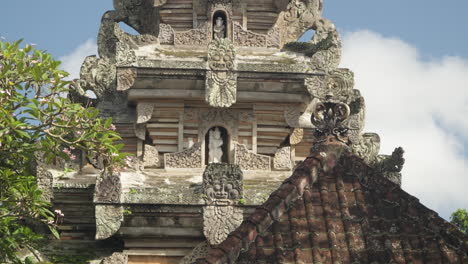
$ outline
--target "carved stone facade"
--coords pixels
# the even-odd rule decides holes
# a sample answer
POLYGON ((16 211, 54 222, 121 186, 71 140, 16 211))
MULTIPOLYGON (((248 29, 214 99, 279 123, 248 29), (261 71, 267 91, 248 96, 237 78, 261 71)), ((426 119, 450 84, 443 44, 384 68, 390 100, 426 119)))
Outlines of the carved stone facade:
POLYGON ((160 44, 174 44, 175 33, 173 29, 170 25, 161 23, 159 25, 159 33, 158 37, 160 44))
POLYGON ((206 255, 211 248, 210 244, 206 241, 199 244, 193 249, 191 253, 185 256, 179 263, 180 264, 192 264, 199 258, 206 255))
POLYGON ((237 73, 235 73, 236 65, 235 56, 236 56, 234 47, 227 38, 220 38, 219 39, 215 39, 209 44, 208 51, 208 64, 209 70, 206 74, 206 96, 205 100, 213 107, 229 107, 236 102, 237 96, 237 73))
POLYGON ((253 153, 252 151, 248 150, 246 146, 241 144, 235 144, 235 164, 239 165, 241 169, 246 170, 262 170, 267 171, 271 170, 270 156, 267 156, 253 153))
POLYGON ((181 152, 173 153, 168 153, 164 154, 164 168, 201 168, 203 163, 201 147, 201 143, 195 143, 192 147, 181 152))

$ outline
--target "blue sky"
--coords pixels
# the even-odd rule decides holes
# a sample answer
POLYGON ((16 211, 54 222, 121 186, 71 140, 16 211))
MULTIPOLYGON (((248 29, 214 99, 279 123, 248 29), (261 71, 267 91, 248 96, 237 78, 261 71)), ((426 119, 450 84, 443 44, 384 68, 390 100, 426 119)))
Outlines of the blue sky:
MULTIPOLYGON (((382 141, 381 153, 390 154, 395 147, 402 146, 406 149, 406 163, 403 172, 403 188, 420 199, 426 205, 446 218, 457 208, 468 208, 468 196, 465 189, 468 184, 468 117, 468 69, 468 0, 439 1, 431 0, 400 0, 388 1, 366 0, 324 0, 324 17, 335 23, 343 38, 343 57, 341 66, 350 68, 355 72, 356 86, 365 97, 367 106, 366 131, 379 133, 382 141)), ((52 0, 35 1, 31 0, 11 0, 1 2, 0 35, 9 40, 24 39, 28 43, 35 43, 39 49, 45 49, 64 62, 64 68, 76 75, 85 56, 96 52, 96 40, 102 13, 112 8, 112 0, 84 0, 76 1, 52 0)))

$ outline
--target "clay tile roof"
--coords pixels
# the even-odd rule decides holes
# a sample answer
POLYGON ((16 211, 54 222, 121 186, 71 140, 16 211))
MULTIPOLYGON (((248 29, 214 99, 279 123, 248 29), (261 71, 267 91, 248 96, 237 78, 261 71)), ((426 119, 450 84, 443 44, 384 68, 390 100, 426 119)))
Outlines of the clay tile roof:
POLYGON ((328 173, 323 172, 321 162, 323 157, 319 155, 310 156, 269 198, 263 205, 259 207, 221 244, 210 251, 206 257, 198 259, 197 263, 353 263, 468 263, 468 237, 435 213, 420 203, 418 199, 403 191, 400 187, 376 173, 355 156, 351 154, 345 156, 337 167, 328 173))

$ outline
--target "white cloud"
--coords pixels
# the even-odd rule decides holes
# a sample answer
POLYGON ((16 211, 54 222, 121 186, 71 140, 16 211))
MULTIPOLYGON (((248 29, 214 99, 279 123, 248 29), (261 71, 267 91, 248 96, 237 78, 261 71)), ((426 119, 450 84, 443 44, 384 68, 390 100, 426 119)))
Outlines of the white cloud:
POLYGON ((457 208, 468 208, 468 158, 463 155, 463 146, 468 140, 468 61, 455 57, 447 57, 430 60, 423 60, 416 48, 398 39, 384 37, 368 30, 344 34, 342 67, 349 68, 355 72, 356 88, 360 90, 365 98, 367 108, 366 131, 380 133, 382 144, 381 153, 390 154, 396 146, 402 146, 405 150, 406 163, 403 172, 403 189, 417 197, 426 205, 446 218, 457 208))
POLYGON ((69 54, 61 57, 58 60, 62 61, 61 68, 66 71, 70 73, 69 79, 74 79, 79 78, 79 74, 81 66, 83 62, 86 57, 92 55, 97 54, 97 49, 96 40, 89 39, 79 46, 69 54))

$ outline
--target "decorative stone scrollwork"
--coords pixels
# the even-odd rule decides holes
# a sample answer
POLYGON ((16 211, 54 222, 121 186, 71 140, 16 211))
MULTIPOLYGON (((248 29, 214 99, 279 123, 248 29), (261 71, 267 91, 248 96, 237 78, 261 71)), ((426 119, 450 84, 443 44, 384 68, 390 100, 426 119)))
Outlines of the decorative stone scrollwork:
POLYGON ((234 202, 242 198, 243 194, 243 187, 242 182, 243 178, 243 174, 238 165, 229 164, 221 163, 210 163, 206 168, 203 174, 203 188, 208 204, 217 199, 228 199, 234 202))
POLYGON ((397 184, 401 186, 401 171, 405 162, 403 155, 404 151, 402 147, 398 147, 393 151, 392 155, 378 155, 378 161, 374 167, 378 171, 382 173, 384 177, 397 184))
POLYGON ((100 175, 96 180, 96 184, 94 196, 94 201, 100 203, 120 203, 121 187, 120 175, 115 174, 107 173, 109 174, 100 175))
POLYGON ((208 51, 208 64, 209 70, 206 74, 206 95, 205 100, 213 107, 229 107, 236 102, 237 90, 237 75, 234 71, 236 67, 235 56, 235 51, 234 47, 228 39, 224 38, 219 38, 214 40, 209 44, 208 51))
POLYGON ((315 21, 321 17, 322 7, 322 0, 294 0, 286 2, 288 4, 280 14, 276 23, 275 26, 282 29, 281 36, 281 45, 292 41, 296 41, 305 31, 313 27, 315 21))
POLYGON ((100 240, 105 239, 110 237, 118 231, 123 221, 123 206, 117 205, 95 205, 96 228, 96 232, 95 239, 100 240))
POLYGON ((133 49, 131 49, 129 45, 123 42, 118 42, 116 48, 116 62, 117 66, 125 67, 135 66, 134 64, 136 63, 137 59, 135 52, 133 49))
POLYGON ((201 143, 196 143, 190 148, 180 152, 174 153, 168 153, 164 154, 164 162, 165 168, 202 168, 202 164, 201 143))
POLYGON ((326 19, 322 18, 315 22, 313 27, 316 32, 311 41, 311 44, 315 45, 317 50, 312 56, 311 61, 313 69, 314 68, 317 70, 323 70, 327 72, 337 68, 340 62, 341 58, 341 40, 339 35, 334 25, 326 19))
POLYGON ((137 76, 137 72, 135 68, 119 68, 117 71, 117 90, 120 91, 124 91, 132 87, 134 83, 137 76))
POLYGON ((292 168, 291 151, 291 147, 282 147, 277 150, 274 157, 273 162, 273 168, 276 170, 291 170, 292 168))
POLYGON ((174 39, 174 44, 177 45, 184 45, 201 46, 205 46, 209 43, 210 37, 210 29, 211 25, 206 22, 202 24, 197 28, 186 31, 180 32, 175 32, 174 39))
POLYGON ((233 41, 236 46, 253 47, 266 47, 267 45, 267 36, 243 29, 241 25, 238 23, 234 23, 233 41))
POLYGON ((168 24, 160 23, 159 26, 159 33, 158 37, 160 44, 174 44, 174 37, 175 33, 172 27, 168 24))
POLYGON ((270 163, 270 157, 264 155, 256 154, 247 149, 245 145, 240 144, 236 144, 235 147, 235 156, 234 154, 235 164, 239 165, 241 169, 246 170, 262 170, 267 171, 271 170, 270 163))
POLYGON ((127 264, 128 262, 128 255, 123 253, 117 252, 115 252, 110 256, 103 259, 100 263, 101 264, 127 264))
POLYGON ((243 220, 243 213, 242 209, 235 206, 225 205, 208 205, 203 207, 204 233, 205 236, 211 245, 217 245, 224 241, 230 233, 240 226, 243 220))
POLYGON ((374 133, 366 133, 361 136, 361 137, 357 144, 353 144, 351 148, 352 148, 353 153, 357 155, 365 161, 368 165, 372 165, 376 162, 377 158, 380 148, 380 138, 378 134, 374 133))
POLYGON ((350 114, 350 109, 348 105, 344 103, 319 102, 316 106, 311 119, 312 124, 315 126, 315 133, 314 135, 316 139, 315 143, 318 145, 328 140, 329 137, 331 137, 343 144, 349 144, 348 135, 348 128, 345 123, 350 114))
POLYGON ((107 58, 101 58, 99 59, 95 56, 87 56, 81 67, 80 74, 80 80, 78 83, 79 87, 82 91, 84 97, 84 91, 89 90, 94 92, 98 100, 102 99, 104 96, 112 93, 116 86, 116 68, 112 61, 107 58))

